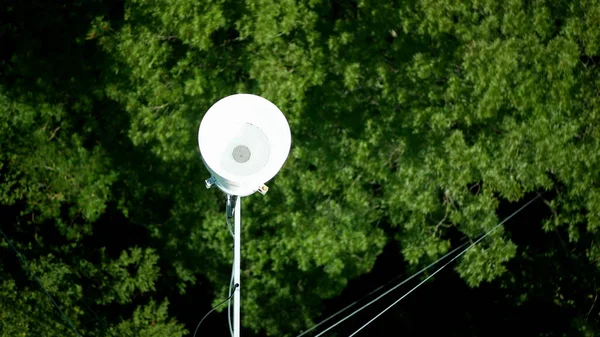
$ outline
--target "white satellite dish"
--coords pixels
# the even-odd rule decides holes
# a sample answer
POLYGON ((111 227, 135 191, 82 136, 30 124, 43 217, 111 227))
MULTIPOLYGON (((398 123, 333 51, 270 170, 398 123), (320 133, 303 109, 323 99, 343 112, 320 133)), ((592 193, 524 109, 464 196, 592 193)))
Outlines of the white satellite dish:
POLYGON ((266 99, 259 96, 248 94, 235 94, 224 98, 215 103, 207 112, 201 122, 198 136, 199 146, 203 162, 211 175, 211 179, 207 180, 207 188, 214 184, 227 194, 242 197, 252 194, 257 191, 265 193, 267 189, 264 184, 274 177, 281 168, 288 156, 291 144, 291 132, 285 116, 275 105, 266 99))
POLYGON ((240 291, 241 229, 241 198, 258 191, 264 194, 267 190, 265 183, 274 177, 282 167, 289 153, 291 142, 291 132, 285 116, 273 103, 259 96, 247 94, 238 94, 222 98, 208 110, 200 124, 198 138, 202 159, 211 176, 205 183, 208 188, 215 185, 227 194, 226 219, 235 218, 234 229, 230 231, 234 236, 234 259, 233 266, 234 284, 233 337, 240 337, 240 291))

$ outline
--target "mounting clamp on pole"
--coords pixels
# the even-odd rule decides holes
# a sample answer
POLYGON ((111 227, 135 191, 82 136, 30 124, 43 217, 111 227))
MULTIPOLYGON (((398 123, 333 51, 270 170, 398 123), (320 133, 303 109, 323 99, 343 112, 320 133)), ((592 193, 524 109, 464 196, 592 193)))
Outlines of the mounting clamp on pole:
POLYGON ((230 219, 234 217, 234 212, 238 198, 238 196, 226 194, 226 215, 227 219, 230 219))

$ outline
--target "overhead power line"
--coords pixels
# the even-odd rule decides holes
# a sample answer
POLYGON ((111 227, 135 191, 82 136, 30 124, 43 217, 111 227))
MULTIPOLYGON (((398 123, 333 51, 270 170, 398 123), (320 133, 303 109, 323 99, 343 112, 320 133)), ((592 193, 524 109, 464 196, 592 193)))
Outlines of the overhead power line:
MULTIPOLYGON (((363 306, 342 319, 315 336, 316 337, 320 336, 328 331, 369 306, 396 289, 424 272, 432 266, 438 263, 454 253, 466 245, 469 242, 466 242, 454 249, 422 269, 411 276, 405 279, 387 291, 363 306)), ((301 337, 325 323, 350 308, 354 306, 365 298, 375 293, 386 285, 382 285, 361 298, 345 307, 327 318, 299 335, 296 337, 301 337)), ((388 284, 399 278, 402 274, 397 276, 386 284, 388 284)))
MULTIPOLYGON (((399 283, 376 298, 349 314, 315 336, 318 337, 322 335, 340 324, 364 309, 376 302, 396 289, 421 274, 467 245, 468 241, 459 246, 404 280, 399 283)), ((465 253, 465 252, 506 222, 528 206, 534 201, 542 195, 538 194, 523 206, 514 212, 468 247, 457 255, 414 288, 404 295, 396 302, 392 306, 408 295, 409 293, 413 291, 439 271, 465 253)), ((398 279, 401 275, 399 275, 385 284, 375 289, 366 295, 350 304, 298 335, 297 337, 301 337, 314 330, 357 304, 366 298, 377 292, 388 284, 398 279)), ((352 336, 378 317, 391 307, 391 306, 385 310, 354 333, 352 336)))
POLYGON ((443 269, 464 254, 482 240, 501 226, 515 215, 528 206, 534 201, 542 195, 538 194, 537 196, 533 198, 527 203, 516 211, 510 215, 497 225, 491 229, 474 242, 468 247, 462 251, 454 257, 449 261, 436 270, 430 275, 406 293, 397 300, 382 311, 362 326, 349 336, 350 337, 354 336, 363 329, 407 296, 443 269))

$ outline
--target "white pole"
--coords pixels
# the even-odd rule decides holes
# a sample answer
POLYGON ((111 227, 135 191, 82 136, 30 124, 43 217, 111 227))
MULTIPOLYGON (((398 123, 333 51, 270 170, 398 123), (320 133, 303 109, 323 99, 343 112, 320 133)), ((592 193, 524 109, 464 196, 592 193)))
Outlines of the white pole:
POLYGON ((240 337, 240 289, 241 291, 240 282, 240 272, 241 250, 241 197, 238 196, 235 204, 234 219, 235 217, 234 232, 234 286, 239 285, 234 290, 234 302, 233 327, 234 337, 240 337))

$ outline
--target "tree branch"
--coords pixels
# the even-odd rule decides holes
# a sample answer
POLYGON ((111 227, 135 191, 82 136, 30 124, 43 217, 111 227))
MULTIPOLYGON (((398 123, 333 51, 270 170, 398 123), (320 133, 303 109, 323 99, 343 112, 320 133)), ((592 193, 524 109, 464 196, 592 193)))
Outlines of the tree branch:
POLYGON ((49 141, 53 139, 58 131, 59 131, 61 127, 59 126, 56 128, 55 128, 52 134, 48 140, 49 141))
POLYGON ((159 110, 168 106, 169 104, 170 103, 166 103, 161 105, 149 107, 150 109, 155 111, 158 110, 159 110))
POLYGON ((592 311, 594 307, 598 297, 598 293, 596 293, 594 300, 591 307, 590 308, 586 315, 586 322, 588 318, 592 311))

